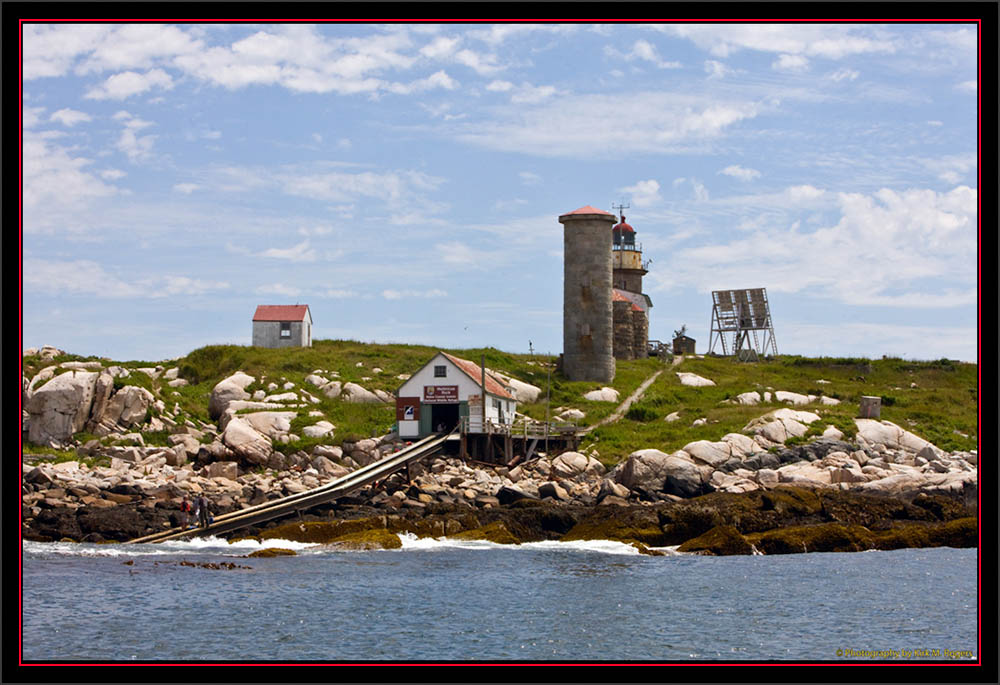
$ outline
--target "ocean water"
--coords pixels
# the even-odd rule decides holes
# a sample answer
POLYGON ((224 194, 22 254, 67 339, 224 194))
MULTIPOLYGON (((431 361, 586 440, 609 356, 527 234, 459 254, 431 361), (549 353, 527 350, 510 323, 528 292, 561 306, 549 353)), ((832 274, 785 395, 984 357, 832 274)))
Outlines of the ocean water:
POLYGON ((617 542, 535 543, 513 546, 405 537, 403 550, 356 552, 285 541, 268 541, 268 545, 296 549, 297 557, 243 558, 261 545, 251 540, 233 544, 214 539, 146 545, 23 543, 23 660, 28 661, 390 661, 728 661, 882 659, 941 660, 977 652, 977 549, 937 548, 880 552, 718 557, 677 554, 651 558, 617 542), (206 563, 238 565, 230 570, 197 566, 206 563))

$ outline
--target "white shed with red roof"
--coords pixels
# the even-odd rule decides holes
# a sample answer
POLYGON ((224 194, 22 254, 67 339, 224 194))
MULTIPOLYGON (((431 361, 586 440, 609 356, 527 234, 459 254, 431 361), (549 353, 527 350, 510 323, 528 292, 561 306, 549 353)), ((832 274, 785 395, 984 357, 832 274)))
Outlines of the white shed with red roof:
POLYGON ((308 305, 294 305, 258 305, 253 318, 252 345, 256 347, 278 348, 287 347, 311 347, 312 318, 308 305))
POLYGON ((497 432, 500 427, 509 427, 513 424, 516 408, 514 393, 502 380, 487 369, 485 373, 485 425, 483 421, 483 368, 476 363, 439 351, 435 356, 409 378, 396 392, 398 433, 403 439, 422 438, 432 433, 450 431, 464 419, 467 433, 497 432))

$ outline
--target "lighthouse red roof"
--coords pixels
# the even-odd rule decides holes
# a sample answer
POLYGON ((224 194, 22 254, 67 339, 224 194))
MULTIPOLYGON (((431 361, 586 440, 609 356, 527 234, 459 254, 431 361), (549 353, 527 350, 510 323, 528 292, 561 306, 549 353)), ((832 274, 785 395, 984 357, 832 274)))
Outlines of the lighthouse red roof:
POLYGON ((612 216, 615 216, 610 213, 592 206, 587 205, 562 215, 565 216, 591 214, 612 216))
POLYGON ((613 227, 613 230, 624 232, 635 232, 632 226, 625 222, 623 217, 623 219, 621 222, 613 227))

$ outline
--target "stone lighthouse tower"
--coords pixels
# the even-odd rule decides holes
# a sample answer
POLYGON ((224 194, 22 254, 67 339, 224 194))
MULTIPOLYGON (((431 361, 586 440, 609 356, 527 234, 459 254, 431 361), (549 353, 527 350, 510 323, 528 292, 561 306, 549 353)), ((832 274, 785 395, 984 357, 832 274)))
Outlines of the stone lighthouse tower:
POLYGON ((642 292, 642 279, 647 273, 648 262, 643 262, 641 245, 636 245, 634 228, 625 221, 624 214, 620 214, 621 221, 612 228, 613 280, 613 293, 614 355, 616 359, 628 360, 648 357, 649 310, 653 306, 649 296, 642 292))
POLYGON ((564 225, 564 282, 563 373, 570 380, 583 380, 610 383, 615 377, 615 361, 613 353, 613 335, 611 227, 615 222, 615 215, 588 205, 559 217, 558 221, 564 225))

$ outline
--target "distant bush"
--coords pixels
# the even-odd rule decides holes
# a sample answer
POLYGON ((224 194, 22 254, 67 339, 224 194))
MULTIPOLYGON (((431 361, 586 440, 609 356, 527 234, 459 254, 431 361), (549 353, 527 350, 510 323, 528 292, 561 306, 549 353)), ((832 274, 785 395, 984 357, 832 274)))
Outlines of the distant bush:
POLYGON ((887 407, 895 405, 897 400, 894 396, 881 396, 881 406, 887 407))
POLYGON ((629 420, 640 422, 648 422, 653 421, 659 418, 659 412, 651 406, 641 403, 631 407, 624 416, 629 420))

